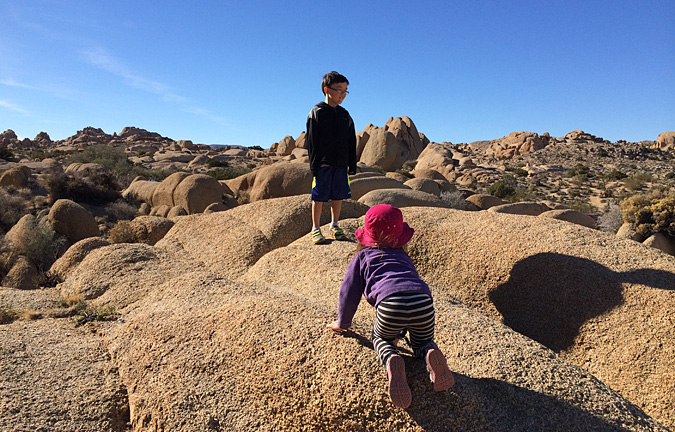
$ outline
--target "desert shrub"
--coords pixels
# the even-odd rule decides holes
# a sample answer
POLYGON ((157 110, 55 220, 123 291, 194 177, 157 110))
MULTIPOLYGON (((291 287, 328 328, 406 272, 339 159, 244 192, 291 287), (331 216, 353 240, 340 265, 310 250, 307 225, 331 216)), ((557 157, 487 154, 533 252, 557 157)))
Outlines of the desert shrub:
POLYGON ((79 316, 76 320, 76 327, 83 325, 90 322, 99 321, 108 321, 115 320, 119 317, 119 313, 117 313, 114 306, 111 305, 103 307, 91 309, 89 307, 78 312, 79 316))
POLYGON ((130 221, 126 220, 120 220, 110 231, 108 236, 108 240, 112 243, 139 243, 142 241, 138 237, 137 233, 134 229, 130 221))
POLYGON ((589 176, 590 172, 590 168, 582 164, 577 164, 576 166, 572 168, 567 171, 567 177, 574 177, 580 175, 584 175, 589 176))
POLYGON ((13 157, 14 157, 14 153, 9 149, 5 147, 0 147, 0 159, 8 160, 9 159, 13 157))
POLYGON ((640 190, 645 187, 646 183, 652 181, 652 175, 648 173, 637 173, 629 177, 624 180, 624 184, 627 188, 635 191, 640 190))
POLYGON ((487 190, 489 194, 502 199, 507 198, 515 194, 516 190, 517 183, 515 177, 512 175, 505 175, 502 180, 499 180, 493 183, 487 190))
POLYGON ((571 183, 579 187, 583 186, 587 184, 589 179, 587 174, 578 174, 573 177, 571 183))
POLYGON ((72 154, 69 159, 69 163, 96 163, 101 165, 118 174, 125 174, 129 172, 133 165, 128 159, 126 153, 120 148, 107 145, 94 145, 85 148, 83 151, 72 154))
POLYGON ((613 169, 603 176, 605 177, 604 178, 608 180, 620 180, 624 179, 628 177, 628 175, 621 171, 617 169, 613 169))
POLYGON ((414 170, 416 166, 417 162, 417 160, 409 160, 405 162, 404 163, 401 169, 405 171, 410 172, 414 170))
POLYGON ((567 194, 571 197, 575 198, 580 197, 583 195, 583 190, 577 187, 573 187, 568 189, 567 194))
POLYGON ((11 190, 4 188, 0 188, 0 223, 5 230, 7 230, 17 223, 20 218, 31 212, 31 207, 30 198, 25 196, 26 195, 19 190, 11 190))
POLYGON ((414 178, 414 176, 410 173, 411 172, 404 169, 399 169, 395 171, 395 172, 400 174, 409 178, 414 178))
POLYGON ((675 171, 669 173, 668 172, 665 176, 666 179, 670 180, 675 178, 675 171))
POLYGON ((26 155, 31 159, 37 161, 41 161, 47 158, 62 159, 67 153, 61 150, 53 150, 35 149, 27 151, 26 155))
POLYGON ((41 313, 35 310, 31 309, 23 309, 19 315, 19 318, 26 321, 30 320, 34 320, 38 319, 42 317, 41 313))
POLYGON ((459 210, 469 210, 473 209, 472 204, 468 202, 460 191, 449 192, 445 191, 440 193, 440 199, 445 202, 449 204, 451 208, 459 210))
POLYGON ((537 195, 536 191, 532 189, 522 190, 524 189, 516 189, 516 191, 508 198, 513 202, 533 201, 537 201, 539 197, 537 195))
POLYGON ((600 230, 611 234, 615 234, 624 223, 619 206, 615 204, 609 204, 606 208, 604 213, 598 217, 597 225, 600 230))
POLYGON ((529 175, 528 171, 527 171, 521 167, 514 167, 516 168, 507 167, 506 170, 512 172, 515 176, 520 177, 526 177, 529 175))
POLYGON ((207 165, 210 167, 228 167, 229 165, 230 164, 226 161, 224 160, 210 159, 207 161, 207 165))
POLYGON ((642 194, 637 194, 623 200, 620 205, 620 209, 624 221, 630 223, 634 230, 638 233, 646 237, 657 233, 661 233, 671 238, 675 238, 675 195, 662 191, 655 191, 648 195, 642 194))
POLYGON ((63 238, 57 237, 50 223, 45 218, 39 221, 36 219, 31 219, 28 223, 25 230, 14 233, 16 241, 11 244, 4 242, 1 247, 3 254, 2 261, 7 265, 11 265, 17 255, 23 255, 36 266, 41 273, 45 273, 64 249, 65 241, 63 238))
POLYGON ((94 205, 103 205, 107 203, 113 202, 121 198, 120 187, 114 174, 110 172, 90 172, 86 175, 79 173, 62 173, 51 175, 47 177, 45 186, 49 193, 52 201, 60 199, 69 199, 76 202, 94 205))
POLYGON ((593 205, 589 202, 578 198, 573 200, 564 202, 566 205, 570 207, 570 209, 575 210, 581 213, 588 214, 596 214, 598 209, 593 205))
POLYGON ((598 156, 601 157, 609 157, 609 153, 604 149, 600 149, 597 153, 598 156))
POLYGON ((12 322, 18 319, 18 313, 14 310, 10 308, 2 307, 0 307, 0 324, 7 324, 12 322))
POLYGON ((209 170, 206 174, 218 180, 225 180, 232 179, 251 172, 250 168, 242 167, 222 167, 211 170, 209 170))
POLYGON ((112 219, 116 221, 123 220, 131 220, 135 218, 138 213, 138 208, 130 204, 123 200, 118 200, 114 202, 106 205, 105 208, 107 214, 112 217, 112 219))

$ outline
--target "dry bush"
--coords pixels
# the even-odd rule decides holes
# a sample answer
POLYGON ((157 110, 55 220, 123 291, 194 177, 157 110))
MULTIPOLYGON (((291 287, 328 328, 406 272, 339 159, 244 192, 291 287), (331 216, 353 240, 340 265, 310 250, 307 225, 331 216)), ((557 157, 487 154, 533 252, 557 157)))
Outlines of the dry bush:
POLYGON ((516 193, 517 189, 517 182, 516 177, 510 174, 507 174, 503 176, 502 180, 495 181, 487 190, 487 193, 493 196, 503 199, 508 199, 516 193))
POLYGON ((633 229, 638 233, 646 237, 657 233, 661 233, 671 238, 675 238, 675 194, 662 191, 655 191, 648 195, 642 194, 637 194, 627 198, 621 202, 620 209, 624 220, 632 225, 633 229))
POLYGON ((17 312, 10 308, 0 307, 0 324, 7 324, 12 322, 19 318, 17 312))
POLYGON ((127 220, 131 220, 135 218, 138 214, 138 208, 128 203, 123 200, 119 200, 105 206, 106 213, 111 216, 114 221, 127 220))
POLYGON ((473 210, 472 204, 467 201, 463 196, 462 192, 458 191, 450 192, 445 191, 440 193, 440 199, 445 202, 449 204, 451 208, 459 210, 473 210))
POLYGON ((599 216, 597 221, 597 225, 600 230, 611 234, 615 234, 624 223, 619 206, 615 204, 609 204, 606 209, 604 214, 599 216))
POLYGON ((19 314, 19 318, 26 321, 39 319, 43 316, 40 312, 30 309, 25 309, 19 314))
POLYGON ((108 236, 108 240, 112 243, 140 243, 142 242, 138 237, 137 233, 130 221, 126 220, 121 220, 111 229, 108 236))
POLYGON ((30 199, 31 195, 29 189, 27 198, 25 191, 13 189, 0 188, 0 224, 7 230, 17 223, 19 219, 30 212, 31 206, 30 199))
POLYGON ((41 273, 44 273, 53 263, 63 251, 65 242, 63 238, 57 237, 52 227, 46 219, 39 221, 36 219, 31 219, 28 223, 25 230, 14 233, 15 243, 4 242, 0 247, 0 265, 4 266, 7 265, 11 266, 15 260, 19 255, 23 255, 36 266, 41 273))
POLYGON ((114 174, 110 172, 101 172, 90 171, 83 173, 63 173, 52 175, 47 177, 45 186, 48 191, 53 202, 59 199, 69 199, 76 202, 94 205, 102 205, 113 202, 121 198, 120 187, 114 174))
POLYGON ((624 182, 625 187, 631 190, 635 191, 640 190, 646 186, 646 183, 653 181, 653 176, 648 173, 637 173, 625 179, 624 182))
POLYGON ((118 312, 117 314, 115 307, 110 305, 104 307, 89 309, 91 308, 86 308, 78 312, 79 317, 76 320, 76 327, 95 321, 113 321, 120 317, 118 312))

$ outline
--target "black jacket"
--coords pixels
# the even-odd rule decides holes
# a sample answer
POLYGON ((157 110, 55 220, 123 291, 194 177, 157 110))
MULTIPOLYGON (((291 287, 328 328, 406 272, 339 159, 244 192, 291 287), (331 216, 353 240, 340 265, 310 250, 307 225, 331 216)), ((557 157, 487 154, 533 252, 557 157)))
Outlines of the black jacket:
POLYGON ((313 107, 307 118, 305 143, 308 150, 311 170, 314 175, 322 165, 327 165, 348 168, 349 173, 356 173, 356 136, 354 123, 347 110, 340 106, 334 108, 324 102, 322 102, 313 107))

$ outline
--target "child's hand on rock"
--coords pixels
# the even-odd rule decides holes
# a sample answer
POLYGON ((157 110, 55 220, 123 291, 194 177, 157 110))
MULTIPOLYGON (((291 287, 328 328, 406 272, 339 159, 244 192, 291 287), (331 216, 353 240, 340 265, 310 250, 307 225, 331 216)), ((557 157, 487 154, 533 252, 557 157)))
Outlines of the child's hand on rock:
POLYGON ((335 332, 339 333, 347 331, 347 329, 343 329, 338 326, 337 321, 335 321, 327 325, 327 327, 335 332))

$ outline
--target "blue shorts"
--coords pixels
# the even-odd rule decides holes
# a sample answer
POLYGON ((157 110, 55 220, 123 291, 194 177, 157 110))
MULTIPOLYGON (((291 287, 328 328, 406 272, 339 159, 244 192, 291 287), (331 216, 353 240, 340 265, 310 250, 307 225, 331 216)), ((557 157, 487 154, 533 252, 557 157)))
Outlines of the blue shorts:
POLYGON ((311 201, 326 202, 332 200, 341 200, 351 198, 348 170, 347 168, 329 166, 320 168, 313 179, 311 197, 311 201))

